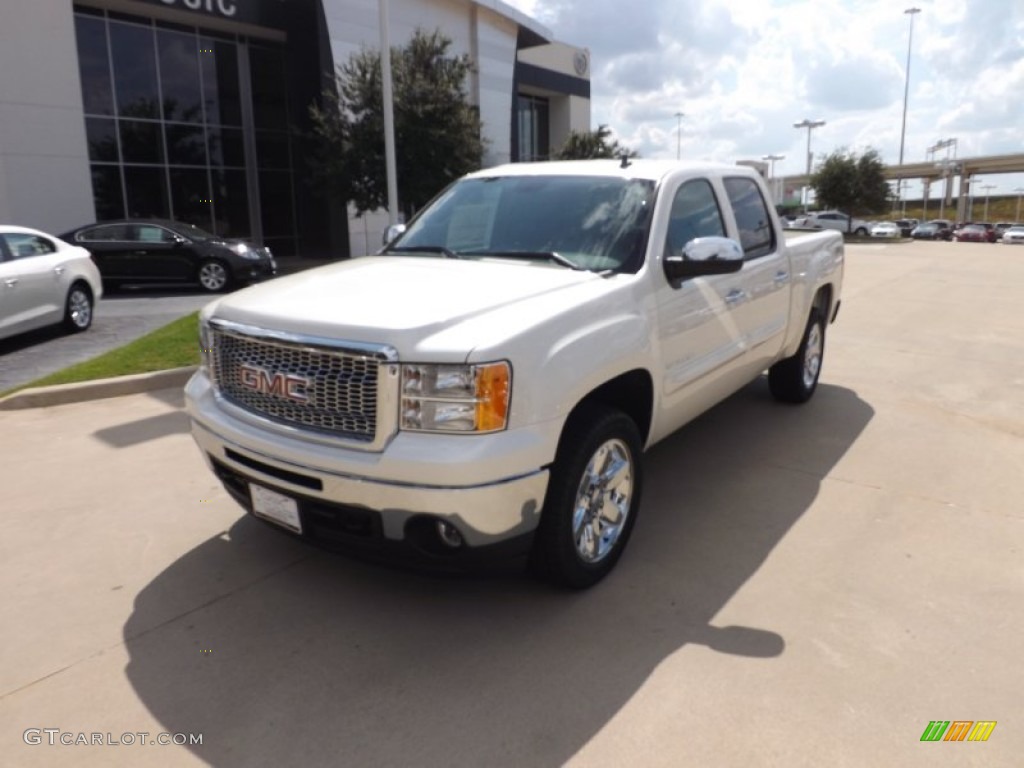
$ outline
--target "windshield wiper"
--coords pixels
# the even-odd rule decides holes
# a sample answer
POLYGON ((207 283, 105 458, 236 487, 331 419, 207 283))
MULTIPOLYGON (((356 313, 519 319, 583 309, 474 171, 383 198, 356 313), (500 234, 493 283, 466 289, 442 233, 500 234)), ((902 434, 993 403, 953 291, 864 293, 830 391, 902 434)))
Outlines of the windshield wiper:
POLYGON ((584 270, 584 268, 566 257, 554 251, 511 251, 485 250, 484 251, 460 252, 466 255, 481 256, 488 256, 502 258, 519 258, 544 259, 575 270, 584 270))
POLYGON ((386 248, 381 253, 439 253, 443 255, 447 258, 460 259, 461 255, 442 245, 424 245, 420 246, 394 246, 386 248))

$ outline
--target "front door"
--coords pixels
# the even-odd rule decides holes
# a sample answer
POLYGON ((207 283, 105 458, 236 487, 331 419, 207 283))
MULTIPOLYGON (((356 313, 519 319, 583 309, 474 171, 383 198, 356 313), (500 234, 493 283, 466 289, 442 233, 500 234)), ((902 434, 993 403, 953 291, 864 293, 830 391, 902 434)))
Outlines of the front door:
MULTIPOLYGON (((674 287, 660 271, 653 278, 661 283, 656 292, 659 346, 662 359, 661 381, 663 419, 659 419, 670 431, 699 413, 719 395, 721 380, 729 375, 746 351, 743 331, 733 318, 733 306, 741 297, 742 273, 692 278, 674 287)), ((684 182, 674 191, 662 254, 678 254, 692 239, 711 236, 726 237, 727 228, 715 189, 708 179, 694 178, 684 182)))

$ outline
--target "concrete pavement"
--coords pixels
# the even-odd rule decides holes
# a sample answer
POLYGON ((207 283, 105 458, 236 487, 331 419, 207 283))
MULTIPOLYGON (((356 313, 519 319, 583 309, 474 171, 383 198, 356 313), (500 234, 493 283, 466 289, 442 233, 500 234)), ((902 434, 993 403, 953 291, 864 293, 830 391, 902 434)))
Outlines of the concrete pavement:
POLYGON ((517 577, 443 578, 369 566, 306 547, 243 516, 205 468, 189 437, 178 389, 0 415, 5 530, 0 546, 0 763, 22 766, 332 765, 431 766, 1018 766, 1024 750, 1024 669, 1018 652, 1024 627, 1024 490, 1024 317, 1020 312, 1024 248, 943 244, 850 246, 843 308, 829 335, 822 386, 807 407, 779 407, 758 381, 649 452, 644 510, 625 558, 609 580, 583 595, 555 592, 517 577), (120 735, 142 731, 202 734, 202 746, 67 746, 23 743, 27 728, 120 735), (932 719, 999 721, 987 743, 920 743, 921 733, 932 719))

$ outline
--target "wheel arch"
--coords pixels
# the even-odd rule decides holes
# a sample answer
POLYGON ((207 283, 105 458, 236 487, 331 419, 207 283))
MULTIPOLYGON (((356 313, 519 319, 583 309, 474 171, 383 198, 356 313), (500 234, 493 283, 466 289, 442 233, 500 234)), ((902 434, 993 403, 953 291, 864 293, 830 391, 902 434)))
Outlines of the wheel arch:
POLYGON ((634 421, 640 434, 642 443, 646 445, 652 424, 654 401, 654 385, 650 372, 642 368, 638 368, 620 374, 596 387, 582 397, 567 415, 566 424, 587 410, 597 407, 611 408, 622 411, 634 421))

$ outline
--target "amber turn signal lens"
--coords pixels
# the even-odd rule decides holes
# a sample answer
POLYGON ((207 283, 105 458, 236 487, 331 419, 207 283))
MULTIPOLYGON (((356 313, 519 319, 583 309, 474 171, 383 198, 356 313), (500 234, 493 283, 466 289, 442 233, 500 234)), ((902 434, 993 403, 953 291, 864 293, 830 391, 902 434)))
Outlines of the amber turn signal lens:
POLYGON ((483 432, 504 429, 507 424, 510 384, 510 366, 506 363, 502 362, 477 367, 476 394, 477 399, 476 414, 476 430, 483 432))

